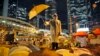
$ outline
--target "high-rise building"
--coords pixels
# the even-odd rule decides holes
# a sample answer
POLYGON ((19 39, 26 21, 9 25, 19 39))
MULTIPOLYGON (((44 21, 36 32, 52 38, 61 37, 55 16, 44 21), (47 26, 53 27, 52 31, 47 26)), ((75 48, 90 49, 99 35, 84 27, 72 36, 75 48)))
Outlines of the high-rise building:
MULTIPOLYGON (((99 16, 100 12, 99 10, 100 8, 100 2, 96 3, 98 2, 95 2, 96 1, 98 0, 5 0, 3 1, 7 1, 4 3, 7 5, 7 2, 8 1, 10 2, 8 2, 8 11, 5 9, 2 10, 6 13, 3 13, 5 16, 7 12, 7 16, 15 18, 26 21, 28 20, 28 15, 27 17, 29 10, 30 12, 31 8, 39 4, 47 4, 51 7, 47 9, 46 10, 39 14, 34 18, 38 18, 34 20, 36 21, 32 20, 31 20, 32 22, 30 23, 33 23, 33 21, 36 22, 37 26, 40 28, 44 28, 43 22, 45 21, 43 20, 48 20, 51 16, 52 13, 57 12, 59 18, 61 21, 63 30, 64 29, 68 29, 69 31, 71 27, 73 31, 72 31, 73 33, 76 29, 74 28, 78 28, 76 27, 75 24, 79 25, 78 26, 79 29, 80 28, 84 27, 88 27, 89 24, 88 23, 92 21, 96 21, 96 23, 95 22, 91 22, 93 23, 98 24, 100 20, 97 18, 100 18, 99 16), (96 5, 98 6, 94 9, 96 10, 93 10, 92 5, 94 3, 98 4, 96 5), (90 1, 94 1, 94 2, 93 3, 90 1), (73 25, 72 26, 72 27, 69 26, 73 25), (93 19, 88 19, 91 18, 93 19)), ((4 5, 2 6, 6 6, 4 7, 7 8, 7 6, 4 5)))
POLYGON ((29 8, 31 8, 33 6, 31 0, 30 1, 22 2, 25 0, 9 0, 8 5, 8 17, 12 17, 18 19, 26 21, 27 19, 28 12, 29 8), (26 4, 26 3, 30 3, 31 4, 26 4))
MULTIPOLYGON (((7 16, 8 17, 16 18, 16 19, 22 20, 30 23, 35 25, 36 24, 37 25, 38 24, 39 25, 40 23, 36 23, 39 22, 39 20, 36 21, 36 20, 35 21, 34 20, 30 20, 28 19, 28 13, 29 13, 29 11, 35 6, 39 4, 42 4, 45 3, 45 1, 40 1, 40 0, 39 1, 36 0, 33 1, 33 0, 26 0, 25 2, 24 0, 4 0, 4 5, 3 6, 4 8, 7 8, 7 9, 3 9, 4 12, 3 12, 4 16, 7 16), (33 21, 34 21, 34 22, 33 21), (35 23, 34 23, 35 22, 35 23)), ((43 15, 43 13, 40 14, 39 15, 43 15)), ((38 18, 38 17, 35 17, 35 18, 38 18)))
POLYGON ((67 8, 68 12, 68 16, 69 24, 69 29, 71 33, 75 31, 77 31, 78 28, 88 28, 88 16, 90 16, 91 15, 90 2, 86 0, 67 0, 67 6, 68 10, 67 8), (79 27, 75 26, 77 22, 78 26, 79 27))
POLYGON ((58 15, 58 19, 61 21, 62 25, 62 29, 65 29, 62 31, 67 32, 68 27, 67 14, 67 0, 45 0, 45 3, 49 5, 50 5, 50 9, 49 7, 45 12, 45 17, 47 20, 50 19, 51 15, 52 14, 56 12, 58 15))
POLYGON ((91 17, 89 17, 89 20, 90 24, 89 25, 90 29, 91 29, 96 26, 99 26, 100 28, 100 1, 98 0, 90 0, 91 6, 91 17))

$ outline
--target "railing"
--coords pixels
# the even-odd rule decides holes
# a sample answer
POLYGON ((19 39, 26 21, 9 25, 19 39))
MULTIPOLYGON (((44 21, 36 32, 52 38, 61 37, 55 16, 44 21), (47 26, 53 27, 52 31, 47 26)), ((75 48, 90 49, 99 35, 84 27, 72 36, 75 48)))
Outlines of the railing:
POLYGON ((8 29, 11 28, 9 29, 14 29, 26 32, 33 33, 34 33, 35 29, 36 30, 34 26, 29 23, 23 21, 13 18, 0 16, 0 26, 4 27, 8 29))

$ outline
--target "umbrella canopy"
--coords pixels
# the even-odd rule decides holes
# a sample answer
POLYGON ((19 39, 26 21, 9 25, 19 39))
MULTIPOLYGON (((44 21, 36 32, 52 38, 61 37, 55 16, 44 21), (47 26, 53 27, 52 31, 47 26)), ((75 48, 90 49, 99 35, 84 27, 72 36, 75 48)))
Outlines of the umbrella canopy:
POLYGON ((56 53, 61 54, 63 56, 78 56, 82 55, 87 56, 84 54, 90 55, 88 56, 92 56, 92 54, 88 49, 84 48, 74 48, 76 47, 72 48, 74 52, 75 53, 70 53, 70 51, 66 49, 62 49, 56 50, 56 53))
POLYGON ((87 32, 82 31, 74 33, 74 36, 87 36, 89 34, 85 33, 87 32))
POLYGON ((100 35, 100 28, 95 28, 97 29, 93 30, 93 33, 96 35, 100 35))
POLYGON ((63 49, 58 49, 60 50, 56 50, 56 54, 57 53, 63 56, 74 56, 74 54, 70 53, 69 50, 63 49))
POLYGON ((32 52, 32 50, 25 46, 19 46, 11 48, 9 52, 9 56, 28 56, 28 54, 32 52))
POLYGON ((40 13, 44 10, 48 8, 50 6, 43 4, 39 4, 41 5, 38 5, 32 8, 29 13, 28 15, 30 20, 31 19, 40 13))

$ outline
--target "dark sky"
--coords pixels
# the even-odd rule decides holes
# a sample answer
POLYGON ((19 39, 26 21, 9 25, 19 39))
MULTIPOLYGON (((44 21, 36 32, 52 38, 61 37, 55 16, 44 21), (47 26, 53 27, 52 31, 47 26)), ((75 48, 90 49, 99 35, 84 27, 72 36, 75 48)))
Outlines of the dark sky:
POLYGON ((67 19, 68 21, 67 16, 67 0, 56 0, 56 8, 58 16, 62 23, 62 28, 67 29, 67 22, 68 24, 67 19), (66 23, 65 24, 65 22, 66 22, 66 23))
POLYGON ((2 11, 3 5, 3 0, 0 0, 0 17, 2 15, 2 11))
POLYGON ((3 0, 0 0, 0 10, 3 6, 3 0))

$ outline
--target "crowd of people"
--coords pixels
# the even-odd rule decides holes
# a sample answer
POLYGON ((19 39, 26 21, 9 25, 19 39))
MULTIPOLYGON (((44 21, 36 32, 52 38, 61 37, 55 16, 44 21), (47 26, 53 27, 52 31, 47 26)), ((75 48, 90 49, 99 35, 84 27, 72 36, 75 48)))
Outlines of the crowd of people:
MULTIPOLYGON (((25 37, 24 36, 22 38, 20 38, 17 36, 17 32, 14 29, 10 31, 4 29, 1 29, 1 31, 0 31, 0 49, 2 49, 3 50, 2 48, 4 47, 7 47, 3 49, 6 49, 6 51, 9 49, 8 53, 6 52, 6 54, 8 54, 9 56, 18 56, 19 55, 20 56, 20 54, 17 53, 21 53, 21 55, 28 56, 29 55, 29 56, 32 56, 32 55, 35 56, 36 55, 35 53, 37 52, 37 53, 44 53, 39 56, 50 56, 50 53, 52 53, 52 55, 51 56, 61 56, 61 55, 59 55, 52 51, 55 51, 59 49, 67 49, 70 50, 69 52, 74 53, 74 50, 72 49, 72 47, 78 47, 79 48, 81 47, 81 48, 87 48, 92 45, 91 45, 100 44, 100 41, 99 41, 100 40, 100 35, 96 36, 92 34, 89 34, 87 36, 73 36, 73 34, 72 35, 65 36, 60 33, 62 32, 62 29, 61 29, 61 23, 60 20, 58 20, 58 17, 57 14, 52 15, 53 19, 52 19, 48 22, 48 24, 45 24, 47 26, 47 25, 50 25, 50 31, 52 33, 48 34, 48 32, 46 33, 42 31, 39 32, 34 34, 34 36, 25 37), (95 43, 93 41, 94 41, 93 39, 96 39, 95 43), (45 51, 49 51, 50 52, 49 55, 48 52, 45 51), (16 52, 18 55, 16 55, 16 52), (7 50, 6 48, 8 48, 7 50), (54 55, 53 53, 55 53, 54 55), (92 37, 94 37, 92 38, 92 37), (46 50, 44 51, 44 50, 46 50), (19 51, 21 51, 19 52, 19 51), (25 53, 27 53, 25 54, 25 53), (17 36, 17 37, 16 36, 17 36), (98 40, 99 39, 99 40, 98 40), (92 43, 93 42, 93 43, 92 43), (6 45, 7 45, 7 46, 6 45), (34 55, 35 54, 35 55, 34 55)), ((4 56, 4 54, 2 53, 3 55, 0 56, 4 56)), ((38 56, 38 54, 37 55, 38 56)), ((1 50, 0 50, 1 51, 1 50)), ((4 52, 4 51, 3 51, 4 52)), ((1 53, 0 53, 1 54, 1 53)))
MULTIPOLYGON (((31 37, 30 38, 28 37, 28 38, 17 38, 18 40, 17 41, 14 41, 15 38, 14 39, 13 38, 11 42, 8 42, 9 40, 6 40, 6 38, 2 38, 5 39, 5 40, 3 40, 4 42, 1 41, 2 43, 0 45, 1 48, 5 44, 5 45, 10 45, 6 47, 9 48, 9 52, 8 53, 9 55, 14 55, 13 53, 10 53, 11 50, 13 50, 14 51, 15 49, 14 48, 16 48, 16 50, 21 48, 22 49, 23 48, 23 50, 27 50, 28 49, 28 51, 30 54, 28 54, 27 52, 24 52, 29 55, 36 55, 36 54, 33 54, 37 52, 37 53, 39 52, 39 53, 42 53, 42 51, 45 52, 48 49, 48 51, 49 51, 53 53, 52 51, 59 50, 59 49, 67 49, 67 50, 70 50, 70 52, 72 52, 73 53, 73 50, 72 47, 87 47, 89 44, 88 43, 90 42, 88 41, 89 36, 87 37, 84 36, 84 37, 76 36, 76 37, 73 37, 73 36, 70 37, 69 36, 66 37, 66 36, 61 35, 58 37, 58 41, 57 42, 58 43, 58 49, 52 49, 52 36, 49 34, 43 32, 39 32, 39 33, 35 34, 35 36, 31 37), (85 41, 85 43, 83 43, 85 41), (7 44, 6 42, 8 42, 7 44), (23 47, 25 47, 25 49, 23 47), (79 38, 77 39, 77 38, 79 38), (15 43, 17 43, 15 44, 15 43), (84 45, 86 45, 84 46, 84 45), (46 35, 45 35, 46 34, 46 35), (84 39, 84 40, 83 40, 84 39), (4 42, 5 42, 5 43, 4 42), (8 43, 9 43, 9 44, 8 43), (19 47, 20 47, 20 48, 19 47), (22 48, 21 47, 22 47, 22 48), (14 50, 13 50, 14 49, 14 50), (41 50, 41 51, 40 51, 41 50)), ((94 38, 91 38, 91 39, 96 39, 99 38, 99 36, 97 38, 94 37, 94 38)), ((5 37, 10 37, 5 34, 5 37)), ((54 52, 56 56, 57 55, 60 56, 54 52)), ((46 55, 46 54, 42 54, 40 55, 41 56, 41 55, 46 55)), ((11 37, 11 36, 14 37, 14 35, 9 36, 11 37)), ((13 34, 12 32, 11 34, 13 34)), ((48 55, 50 55, 49 53, 48 55)), ((16 51, 16 52, 18 52, 16 51)), ((92 46, 91 46, 92 47, 92 46)), ((39 55, 39 54, 38 54, 39 55)))

